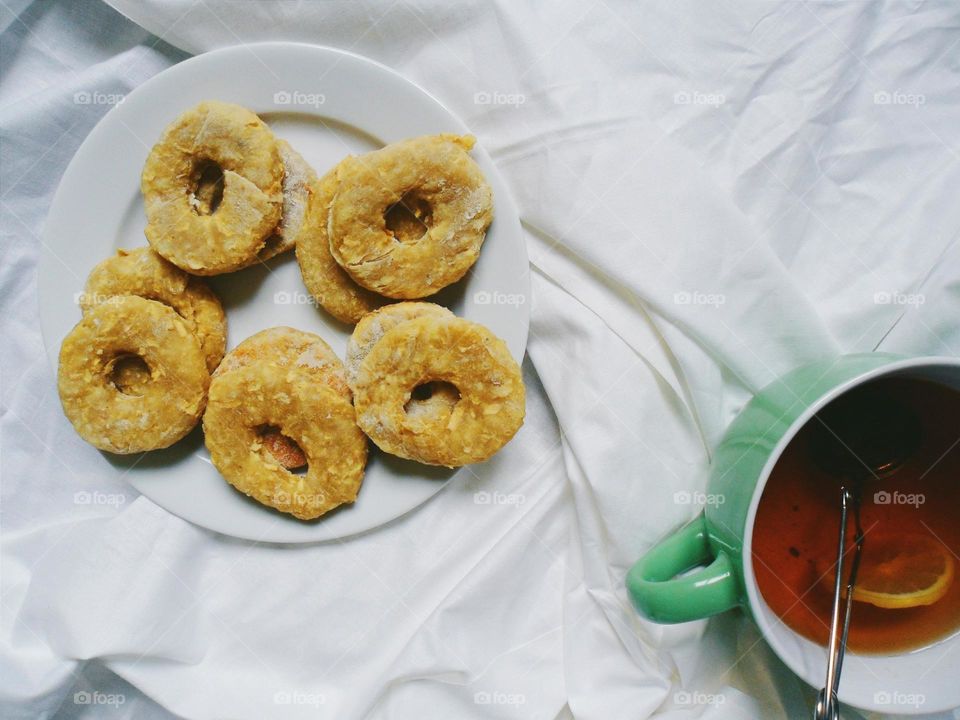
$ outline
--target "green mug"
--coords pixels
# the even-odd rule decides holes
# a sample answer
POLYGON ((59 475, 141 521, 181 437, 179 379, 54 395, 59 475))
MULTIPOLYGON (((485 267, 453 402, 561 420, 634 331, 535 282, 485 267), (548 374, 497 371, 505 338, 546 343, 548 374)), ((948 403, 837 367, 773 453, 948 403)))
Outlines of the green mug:
MULTIPOLYGON (((826 649, 791 630, 766 604, 756 585, 751 558, 752 528, 759 500, 775 463, 797 432, 826 404, 863 383, 889 376, 924 378, 960 390, 960 360, 949 358, 909 358, 881 353, 847 355, 798 368, 762 389, 734 419, 715 452, 705 498, 722 498, 724 502, 707 502, 703 512, 696 519, 650 549, 628 572, 626 583, 629 596, 638 613, 658 623, 677 623, 701 619, 739 607, 748 612, 774 651, 793 672, 815 688, 823 685, 826 665, 826 649)), ((956 664, 938 662, 944 653, 960 649, 960 634, 929 647, 898 655, 863 655, 845 663, 838 698, 849 705, 878 712, 910 714, 938 712, 960 706, 960 683, 956 683, 956 664)))

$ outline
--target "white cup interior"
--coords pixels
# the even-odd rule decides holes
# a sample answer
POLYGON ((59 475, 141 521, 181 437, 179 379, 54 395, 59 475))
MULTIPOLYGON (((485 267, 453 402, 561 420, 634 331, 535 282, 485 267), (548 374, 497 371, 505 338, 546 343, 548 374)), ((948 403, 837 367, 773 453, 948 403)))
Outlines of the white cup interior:
MULTIPOLYGON (((953 635, 932 645, 900 655, 861 655, 847 653, 844 660, 838 695, 841 702, 863 709, 890 714, 915 714, 932 713, 960 707, 960 634, 953 635)), ((817 688, 823 687, 827 658, 826 649, 794 632, 770 609, 757 588, 752 561, 752 530, 759 502, 771 472, 781 454, 799 430, 826 404, 853 388, 875 378, 896 376, 929 379, 960 390, 960 361, 946 358, 920 358, 900 361, 866 373, 838 387, 805 412, 782 438, 772 454, 757 485, 748 513, 746 527, 750 529, 743 546, 743 562, 745 586, 754 617, 767 641, 789 668, 806 682, 817 688)))

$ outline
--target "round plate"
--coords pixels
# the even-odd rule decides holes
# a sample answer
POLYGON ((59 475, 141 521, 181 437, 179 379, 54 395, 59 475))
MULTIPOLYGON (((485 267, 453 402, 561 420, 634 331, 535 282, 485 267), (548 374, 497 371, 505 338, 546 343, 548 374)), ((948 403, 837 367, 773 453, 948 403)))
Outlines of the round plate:
MULTIPOLYGON (((423 89, 377 62, 331 48, 291 43, 263 43, 214 51, 182 62, 145 82, 105 116, 78 150, 61 181, 44 229, 38 283, 42 331, 49 359, 56 370, 60 342, 81 317, 76 300, 92 267, 119 249, 145 245, 143 206, 139 190, 140 173, 148 152, 167 124, 186 109, 208 98, 240 104, 257 112, 322 174, 348 154, 364 152, 407 137, 445 132, 467 133, 466 126, 423 89)), ((132 456, 105 455, 139 491, 174 514, 206 528, 245 539, 275 542, 309 542, 338 538, 374 528, 407 513, 434 495, 455 472, 397 459, 373 450, 358 500, 313 522, 299 521, 256 503, 232 488, 211 465, 199 428, 170 449, 132 456)), ((438 298, 458 315, 485 325, 505 341, 518 362, 524 354, 529 318, 528 262, 516 209, 499 174, 482 146, 471 151, 493 189, 496 215, 477 263, 462 281, 444 290, 438 298)), ((342 356, 352 327, 337 322, 310 301, 292 252, 260 266, 210 279, 228 314, 228 348, 261 329, 284 324, 321 335, 342 356)))

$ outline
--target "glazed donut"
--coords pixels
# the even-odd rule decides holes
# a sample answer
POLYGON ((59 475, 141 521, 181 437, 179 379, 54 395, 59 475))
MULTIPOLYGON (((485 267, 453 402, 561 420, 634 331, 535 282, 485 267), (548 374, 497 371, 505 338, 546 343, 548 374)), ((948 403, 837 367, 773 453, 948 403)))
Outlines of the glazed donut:
POLYGON ((400 324, 385 334, 361 363, 354 390, 354 399, 359 427, 385 452, 427 464, 454 467, 486 460, 510 440, 522 424, 525 412, 525 393, 520 370, 504 343, 483 326, 460 318, 421 317, 400 324), (451 414, 442 423, 430 416, 411 416, 404 409, 416 387, 431 381, 443 381, 455 387, 460 396, 451 414))
POLYGON ((356 425, 353 408, 348 399, 328 387, 317 384, 311 374, 295 367, 280 371, 270 363, 254 363, 219 375, 211 383, 209 404, 203 420, 205 440, 212 462, 231 485, 261 503, 304 520, 316 518, 340 505, 354 501, 363 478, 367 454, 366 438, 356 425), (298 444, 308 459, 308 470, 302 475, 289 472, 265 450, 258 431, 262 426, 274 426, 298 444))
MULTIPOLYGON (((214 378, 231 371, 254 364, 269 364, 279 371, 291 367, 301 369, 313 375, 318 382, 329 387, 349 400, 351 396, 342 362, 325 341, 317 335, 287 327, 274 327, 259 332, 249 337, 228 353, 213 374, 214 378)), ((285 469, 294 469, 304 466, 308 461, 301 448, 274 427, 259 428, 261 443, 285 469)))
POLYGON ((358 284, 386 296, 401 299, 414 299, 427 296, 460 279, 476 261, 486 232, 493 218, 493 194, 475 161, 467 153, 476 140, 470 136, 441 135, 420 137, 400 142, 362 156, 346 158, 338 167, 339 188, 331 206, 329 226, 330 250, 335 260, 358 284))
POLYGON ((117 296, 113 301, 92 307, 64 339, 59 355, 58 390, 65 414, 82 438, 99 449, 121 455, 168 447, 188 433, 197 423, 205 407, 210 377, 199 340, 184 320, 169 305, 135 296, 117 296), (127 394, 114 383, 112 373, 117 362, 135 356, 140 358, 140 367, 149 369, 150 381, 141 385, 140 394, 127 394))
POLYGON ((296 245, 296 255, 304 283, 316 302, 339 321, 355 324, 365 314, 384 304, 384 298, 358 285, 336 262, 330 252, 328 225, 330 205, 337 191, 337 169, 334 168, 313 185, 307 210, 296 245))
MULTIPOLYGON (((226 339, 226 319, 220 300, 201 278, 194 277, 164 259, 147 246, 131 250, 118 250, 116 255, 101 262, 91 271, 79 300, 84 315, 94 307, 121 295, 135 295, 170 306, 184 320, 191 331, 197 335, 206 360, 207 368, 212 372, 219 364, 224 354, 226 339)), ((126 369, 136 367, 121 363, 115 370, 117 383, 128 390, 138 382, 136 372, 126 369)))
POLYGON ((263 262, 295 247, 304 219, 310 195, 310 186, 318 180, 313 168, 292 147, 287 141, 278 138, 277 143, 284 168, 284 176, 282 184, 282 213, 280 222, 268 238, 251 265, 263 262))
POLYGON ((283 166, 277 142, 269 128, 253 113, 239 106, 208 100, 185 112, 168 126, 148 157, 141 176, 141 186, 147 218, 145 233, 150 244, 161 256, 192 274, 212 275, 235 270, 252 262, 281 219, 283 166))

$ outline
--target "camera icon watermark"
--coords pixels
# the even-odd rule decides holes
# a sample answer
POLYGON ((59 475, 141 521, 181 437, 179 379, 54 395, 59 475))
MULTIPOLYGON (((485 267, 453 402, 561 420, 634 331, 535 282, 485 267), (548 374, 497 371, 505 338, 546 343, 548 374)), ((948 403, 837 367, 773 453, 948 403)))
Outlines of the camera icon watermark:
POLYGON ((678 691, 673 695, 674 704, 680 706, 719 706, 724 704, 726 700, 725 696, 721 694, 717 694, 705 693, 697 691, 678 691))
POLYGON ((275 705, 295 706, 307 706, 318 707, 326 704, 327 700, 325 694, 321 693, 307 692, 296 690, 280 690, 275 693, 273 697, 273 701, 275 705))

